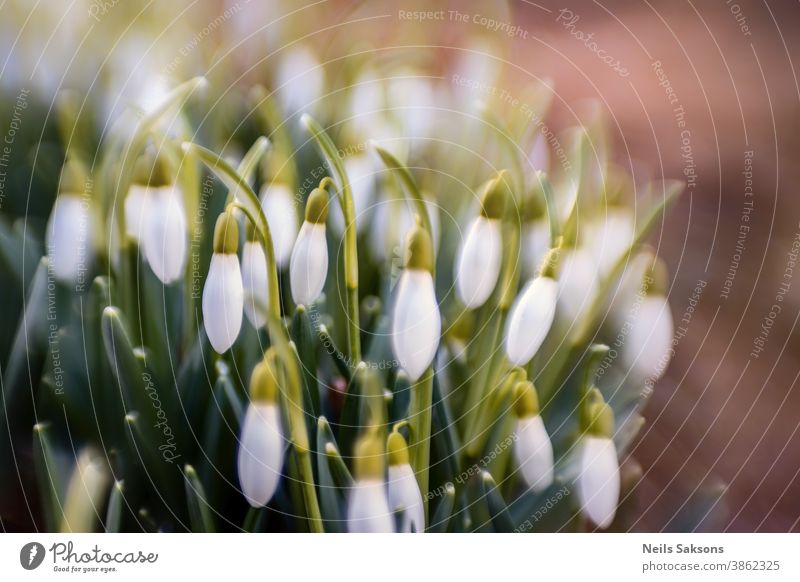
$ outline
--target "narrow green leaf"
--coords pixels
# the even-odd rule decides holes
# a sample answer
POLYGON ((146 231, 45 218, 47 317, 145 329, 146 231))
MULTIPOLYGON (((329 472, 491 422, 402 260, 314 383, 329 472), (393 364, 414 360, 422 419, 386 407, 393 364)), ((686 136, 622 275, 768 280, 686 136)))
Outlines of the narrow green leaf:
POLYGON ((188 464, 184 466, 184 484, 191 525, 193 532, 212 533, 216 531, 215 525, 210 506, 208 505, 206 493, 201 483, 193 466, 188 464))
POLYGON ((324 522, 326 531, 342 533, 345 529, 342 515, 345 493, 337 484, 333 476, 328 455, 324 454, 327 445, 331 444, 335 447, 335 438, 326 417, 320 416, 317 425, 317 451, 321 451, 316 455, 319 486, 320 509, 324 522))
POLYGON ((237 168, 237 172, 245 181, 250 182, 261 159, 270 146, 270 141, 264 136, 260 136, 254 143, 242 159, 237 168))
POLYGON ((122 514, 124 503, 124 481, 115 481, 111 489, 111 493, 109 497, 107 512, 105 523, 105 531, 111 533, 118 533, 121 531, 122 519, 122 514))
POLYGON ((429 523, 428 531, 432 533, 443 533, 447 531, 450 521, 455 503, 455 489, 452 483, 446 483, 444 493, 438 504, 435 512, 429 523))
POLYGON ((508 533, 512 532, 514 528, 512 519, 505 502, 502 496, 497 488, 493 478, 488 472, 483 471, 481 481, 484 493, 484 497, 492 521, 492 525, 495 531, 499 533, 508 533))
POLYGON ((62 498, 66 489, 66 481, 56 460, 49 433, 50 429, 50 424, 46 422, 40 422, 33 427, 34 447, 34 465, 38 489, 41 496, 41 501, 45 522, 46 532, 57 532, 63 515, 63 505, 62 498))
POLYGON ((354 483, 352 476, 349 471, 336 446, 333 442, 326 442, 324 451, 328 461, 332 476, 338 487, 345 489, 351 488, 354 483))

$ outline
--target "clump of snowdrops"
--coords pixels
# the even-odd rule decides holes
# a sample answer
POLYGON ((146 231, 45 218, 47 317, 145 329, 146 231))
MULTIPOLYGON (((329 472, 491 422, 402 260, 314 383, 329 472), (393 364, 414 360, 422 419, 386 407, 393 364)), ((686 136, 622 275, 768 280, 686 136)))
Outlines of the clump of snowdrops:
POLYGON ((591 163, 591 132, 578 127, 568 169, 551 176, 525 162, 494 113, 487 139, 474 144, 496 159, 496 168, 467 185, 476 195, 448 209, 449 229, 437 192, 424 189, 407 151, 388 138, 390 123, 370 137, 370 123, 358 128, 359 148, 332 140, 349 137, 298 112, 284 112, 263 88, 249 92, 251 147, 225 157, 203 145, 184 110, 205 82, 198 78, 178 87, 130 128, 104 144, 95 163, 76 144, 68 148, 46 234, 46 246, 28 297, 26 333, 45 348, 35 392, 38 422, 33 428, 33 456, 45 530, 397 532, 554 531, 624 528, 639 470, 626 453, 643 423, 639 412, 670 359, 673 334, 666 269, 644 242, 681 186, 673 183, 642 186, 636 199, 632 179, 608 160, 591 163))

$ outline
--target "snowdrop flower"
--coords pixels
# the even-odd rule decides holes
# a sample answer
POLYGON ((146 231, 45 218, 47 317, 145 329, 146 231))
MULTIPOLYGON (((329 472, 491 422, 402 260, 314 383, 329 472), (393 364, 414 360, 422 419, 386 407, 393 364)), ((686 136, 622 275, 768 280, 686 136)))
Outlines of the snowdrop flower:
POLYGON ((502 217, 505 210, 505 178, 502 171, 497 177, 488 184, 483 196, 481 213, 471 224, 459 250, 455 273, 456 291, 461 302, 469 309, 477 308, 484 304, 496 286, 502 262, 502 217))
POLYGON ((91 213, 90 200, 86 192, 86 174, 78 161, 69 158, 62 169, 58 194, 47 225, 46 240, 49 264, 55 278, 64 283, 75 283, 86 273, 93 256, 93 229, 91 213))
POLYGON ((559 276, 559 289, 558 306, 560 315, 570 324, 580 319, 590 309, 593 304, 599 280, 598 266, 595 258, 591 252, 583 248, 566 250, 560 263, 559 276))
POLYGON ((576 484, 577 493, 584 515, 599 527, 606 530, 613 521, 619 500, 620 490, 620 474, 616 448, 612 438, 614 430, 614 419, 612 410, 603 400, 598 390, 593 387, 588 397, 588 427, 579 444, 578 453, 579 471, 576 484))
POLYGON ((441 321, 432 275, 433 259, 432 243, 428 234, 421 226, 417 225, 408 236, 406 267, 398 282, 393 316, 392 339, 393 351, 400 365, 406 372, 412 382, 416 382, 430 365, 436 353, 440 341, 441 321))
POLYGON ((328 253, 326 235, 326 224, 329 203, 327 193, 323 190, 316 188, 311 192, 306 206, 305 219, 292 252, 290 268, 290 277, 292 296, 297 304, 309 305, 315 301, 323 290, 327 274, 328 264, 328 253))
POLYGON ((354 474, 355 483, 349 495, 347 512, 348 532, 353 533, 394 533, 393 515, 390 510, 384 480, 384 452, 380 438, 371 431, 359 439, 355 449, 354 474))
POLYGON ((295 198, 287 185, 281 182, 275 182, 264 187, 261 194, 261 204, 272 235, 277 266, 282 269, 288 266, 298 231, 296 204, 295 198))
POLYGON ((587 248, 593 255, 601 274, 606 275, 610 273, 617 262, 632 246, 635 236, 635 220, 633 214, 628 210, 611 206, 589 226, 587 239, 588 243, 587 248))
POLYGON ((134 181, 126 197, 125 206, 125 214, 126 234, 140 242, 145 258, 153 271, 162 283, 170 284, 181 278, 186 264, 188 241, 188 229, 181 191, 175 183, 174 173, 164 152, 146 152, 137 161, 135 170, 134 181))
POLYGON ((400 433, 394 431, 388 436, 387 447, 389 463, 388 476, 388 485, 389 505, 392 512, 403 511, 402 520, 400 530, 403 534, 413 532, 420 533, 425 531, 425 525, 423 501, 414 472, 410 465, 409 456, 406 441, 400 433))
POLYGON ((556 259, 559 249, 552 249, 545 260, 541 274, 527 283, 520 295, 514 300, 506 327, 505 346, 508 359, 516 366, 524 366, 535 356, 550 330, 555 316, 558 296, 558 284, 554 277, 556 259))
POLYGON ((266 323, 267 317, 268 287, 268 276, 265 252, 260 242, 255 239, 255 231, 252 226, 248 226, 248 236, 243 248, 242 259, 243 306, 245 314, 252 325, 257 329, 263 327, 266 323))
POLYGON ((533 492, 541 492, 553 483, 553 450, 551 442, 539 412, 539 404, 537 395, 533 384, 529 382, 519 382, 516 388, 516 439, 514 447, 514 454, 525 482, 533 492))
POLYGON ((306 46, 301 45, 290 48, 279 64, 277 72, 276 85, 280 102, 283 110, 290 114, 301 112, 307 112, 318 106, 317 101, 323 94, 325 82, 324 70, 314 53, 306 46))
MULTIPOLYGON (((371 206, 375 179, 375 172, 372 159, 364 154, 351 155, 344 159, 344 166, 350 182, 355 210, 356 232, 361 233, 369 222, 366 218, 371 206)), ((337 233, 344 233, 345 226, 341 209, 338 205, 334 205, 331 215, 331 225, 337 233)))
POLYGON ((269 350, 263 360, 256 365, 253 371, 250 384, 251 400, 248 406, 241 432, 237 461, 239 482, 243 493, 249 504, 254 507, 261 507, 266 505, 275 493, 280 479, 284 458, 284 440, 280 412, 277 402, 278 389, 273 361, 269 350))
POLYGON ((660 260, 645 276, 641 291, 644 295, 638 308, 634 313, 629 332, 621 352, 627 367, 634 370, 640 377, 650 381, 658 380, 664 372, 671 357, 674 328, 668 301, 664 294, 666 286, 666 269, 660 260))
POLYGON ((242 277, 237 253, 239 238, 238 225, 232 212, 226 210, 218 219, 215 226, 213 252, 208 274, 203 292, 202 305, 205 330, 212 346, 217 353, 224 353, 233 345, 239 333, 242 321, 244 294, 242 277))

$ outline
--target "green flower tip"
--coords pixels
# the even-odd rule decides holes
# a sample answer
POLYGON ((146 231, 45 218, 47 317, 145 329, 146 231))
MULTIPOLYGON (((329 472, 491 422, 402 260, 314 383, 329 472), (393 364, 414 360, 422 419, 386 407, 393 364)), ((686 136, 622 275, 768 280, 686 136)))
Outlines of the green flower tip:
POLYGON ((151 187, 161 187, 170 185, 174 182, 175 174, 172 164, 164 150, 153 147, 148 147, 139 157, 136 161, 134 167, 133 179, 134 183, 151 187))
POLYGON ((78 195, 82 194, 86 191, 88 180, 87 171, 81 162, 74 158, 67 158, 62 168, 59 183, 59 194, 71 194, 78 195))
POLYGON ((384 452, 381 440, 375 430, 370 430, 357 440, 355 447, 354 471, 356 480, 373 479, 382 479, 384 474, 384 452))
POLYGON ((274 358, 271 357, 270 349, 261 361, 255 366, 251 376, 250 387, 250 395, 252 400, 263 403, 276 403, 278 391, 277 376, 274 363, 274 358))
POLYGON ((327 220, 329 201, 327 193, 323 190, 319 188, 315 188, 309 195, 305 211, 305 221, 315 224, 325 224, 327 220))
POLYGON ((402 435, 398 432, 393 432, 389 434, 387 441, 387 445, 388 461, 390 466, 396 466, 410 463, 408 450, 406 442, 402 435))
POLYGON ((408 269, 421 270, 432 272, 434 259, 432 242, 428 233, 421 225, 417 224, 412 230, 408 236, 407 243, 407 255, 406 266, 408 269))
POLYGON ((600 437, 611 438, 614 433, 615 423, 613 411, 609 405, 604 401, 602 396, 597 388, 592 388, 588 396, 587 416, 588 424, 585 432, 591 435, 600 437))
POLYGON ((515 405, 516 414, 518 418, 524 418, 539 415, 539 403, 537 394, 533 383, 529 381, 524 381, 516 384, 515 389, 516 404, 515 405))
POLYGON ((505 211, 508 187, 506 170, 501 170, 497 176, 486 185, 482 199, 482 206, 481 213, 485 218, 498 220, 501 219, 505 211))
POLYGON ((216 254, 234 254, 238 251, 239 237, 238 223, 232 211, 227 210, 218 217, 215 227, 213 246, 213 252, 216 254))
POLYGON ((555 279, 558 273, 559 260, 561 251, 561 245, 562 239, 560 236, 556 247, 549 249, 542 262, 540 269, 540 276, 555 279))

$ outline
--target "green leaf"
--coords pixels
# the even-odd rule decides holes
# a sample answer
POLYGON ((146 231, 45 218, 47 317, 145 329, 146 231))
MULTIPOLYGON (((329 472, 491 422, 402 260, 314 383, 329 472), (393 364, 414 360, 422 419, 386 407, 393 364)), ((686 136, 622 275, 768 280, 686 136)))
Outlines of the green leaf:
POLYGON ((492 525, 495 531, 499 533, 509 533, 513 531, 514 527, 512 519, 505 502, 496 485, 490 473, 483 471, 481 481, 488 510, 491 517, 492 525))
POLYGON ((303 401, 307 416, 310 420, 309 432, 312 443, 315 439, 316 427, 315 420, 321 415, 320 393, 317 377, 317 342, 313 337, 312 324, 305 306, 299 305, 296 309, 292 323, 292 332, 303 379, 305 395, 303 401))
POLYGON ((345 529, 341 511, 345 501, 345 491, 340 488, 334 479, 330 464, 329 456, 321 452, 326 450, 326 446, 330 444, 336 447, 336 441, 326 417, 322 416, 318 418, 317 437, 317 451, 320 451, 316 456, 317 462, 317 471, 319 483, 319 492, 320 508, 325 526, 325 531, 342 533, 345 529))
POLYGON ((264 136, 260 136, 254 143, 242 159, 236 171, 245 181, 250 182, 261 159, 270 146, 270 141, 264 136))
POLYGON ((184 484, 191 525, 193 532, 212 533, 216 531, 210 506, 208 505, 206 493, 201 483, 193 466, 187 464, 184 468, 184 484))
POLYGON ((444 492, 433 516, 430 520, 428 531, 432 533, 443 533, 447 531, 451 519, 455 501, 455 489, 452 483, 447 483, 444 487, 444 492))
POLYGON ((38 491, 41 496, 41 502, 44 515, 46 532, 58 532, 63 514, 63 498, 66 488, 66 480, 56 459, 50 436, 50 424, 46 422, 40 422, 33 427, 34 465, 38 491))
POLYGON ((116 481, 111 489, 111 493, 109 497, 108 505, 105 523, 105 531, 111 533, 119 533, 121 530, 122 514, 124 503, 124 481, 116 481))

